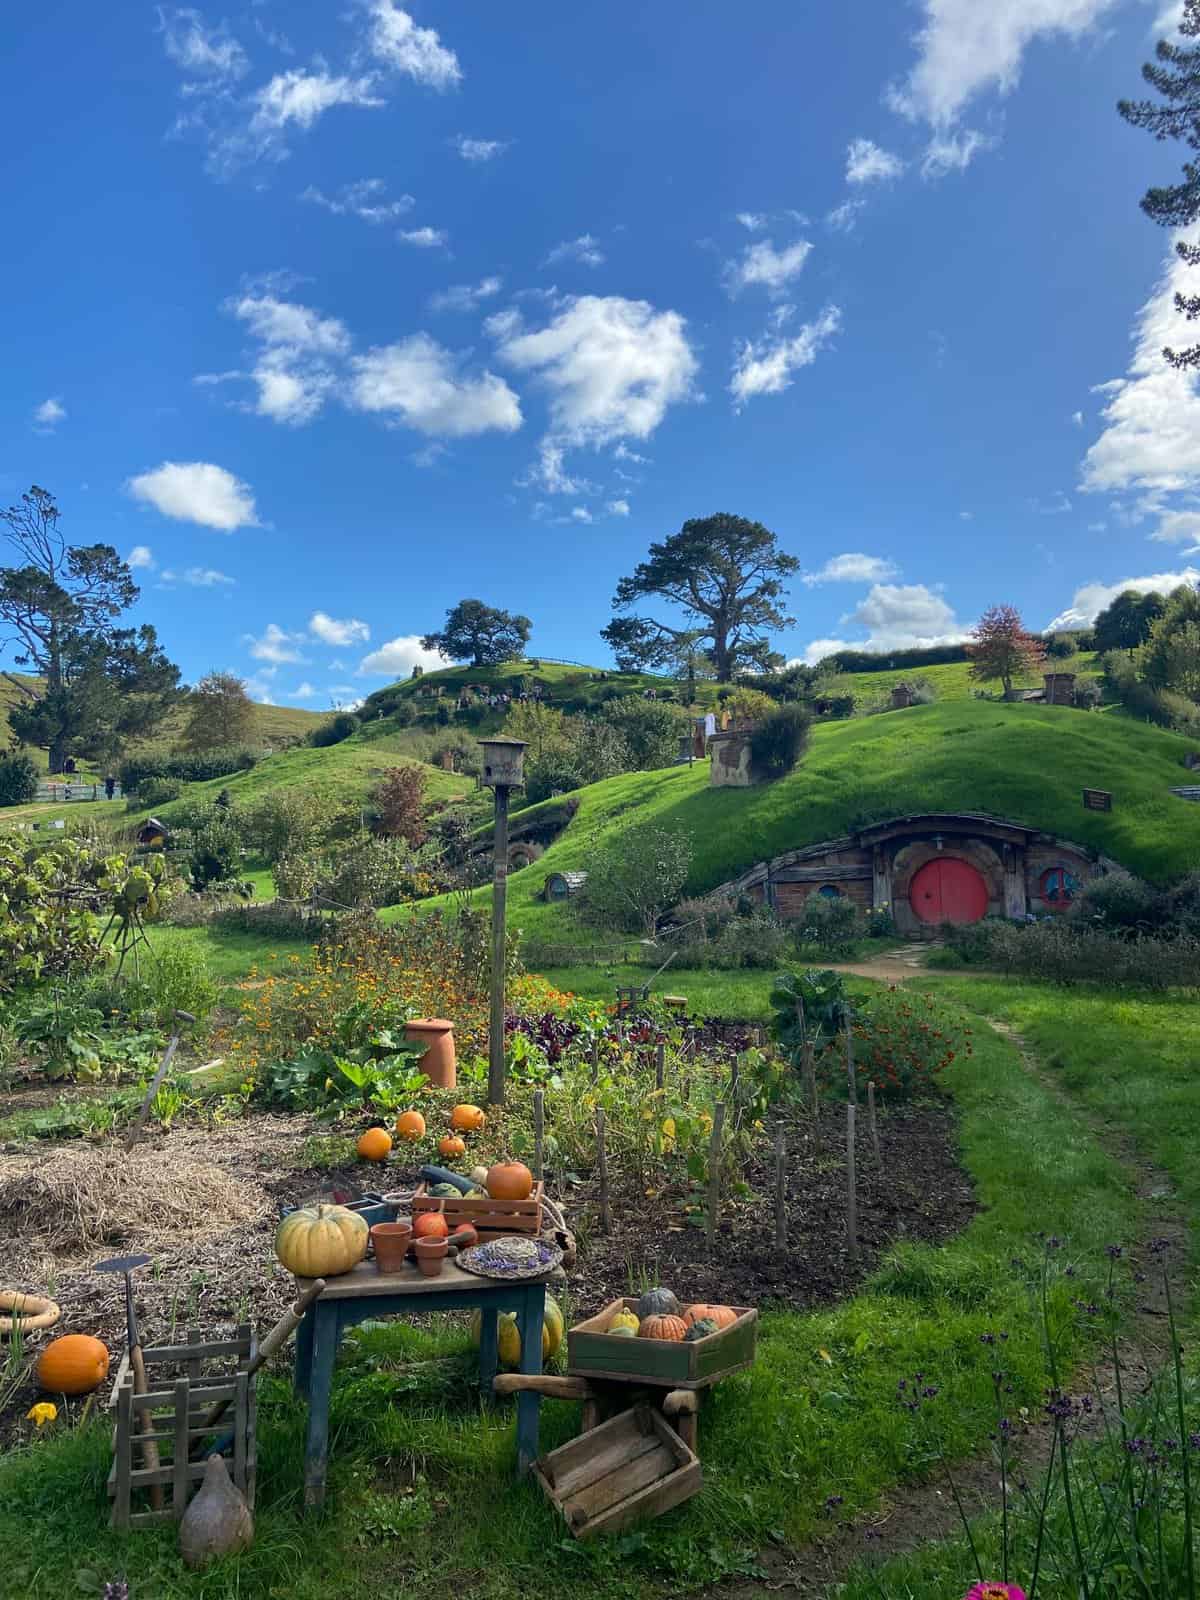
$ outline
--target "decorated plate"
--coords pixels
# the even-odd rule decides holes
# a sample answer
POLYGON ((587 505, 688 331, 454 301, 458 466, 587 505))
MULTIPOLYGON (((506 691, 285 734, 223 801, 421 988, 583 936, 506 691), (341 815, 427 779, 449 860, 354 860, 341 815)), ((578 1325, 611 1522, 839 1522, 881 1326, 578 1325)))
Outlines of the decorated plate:
POLYGON ((484 1277, 506 1280, 540 1277, 556 1268, 562 1261, 562 1249, 541 1239, 513 1235, 501 1237, 469 1248, 458 1255, 457 1265, 465 1270, 484 1277))

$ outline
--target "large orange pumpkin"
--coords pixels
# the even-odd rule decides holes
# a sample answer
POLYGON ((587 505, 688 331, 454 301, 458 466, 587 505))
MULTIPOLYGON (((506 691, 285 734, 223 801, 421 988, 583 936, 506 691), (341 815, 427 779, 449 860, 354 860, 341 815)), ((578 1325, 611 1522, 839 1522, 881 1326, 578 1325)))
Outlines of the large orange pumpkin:
POLYGON ((651 1316, 642 1320, 638 1332, 639 1337, 675 1342, 683 1341, 689 1327, 682 1317, 669 1314, 651 1316))
POLYGON ((407 1141, 414 1142, 424 1137, 426 1130, 426 1124, 423 1116, 419 1111, 409 1110, 400 1114, 396 1123, 396 1132, 407 1141))
POLYGON ((462 1137, 455 1134, 447 1134, 440 1139, 438 1145, 438 1151, 441 1156, 448 1159, 463 1157, 466 1152, 466 1145, 462 1137))
POLYGON ((463 1132, 476 1132, 481 1130, 485 1123, 485 1115, 482 1109, 476 1105, 463 1103, 455 1106, 451 1114, 451 1129, 463 1132))
POLYGON ((534 1183, 532 1172, 522 1163, 514 1161, 503 1161, 492 1165, 487 1173, 486 1188, 490 1198, 502 1200, 526 1200, 532 1194, 534 1183))
POLYGON ((107 1375, 109 1368, 109 1351, 98 1338, 81 1334, 72 1334, 59 1337, 50 1343, 41 1354, 36 1364, 36 1376, 40 1387, 47 1392, 69 1395, 81 1395, 95 1390, 107 1375))
POLYGON ((729 1306, 698 1303, 689 1306, 683 1314, 685 1322, 689 1328, 696 1322, 703 1319, 709 1319, 715 1322, 719 1330, 732 1325, 737 1319, 738 1313, 729 1306))
POLYGON ((357 1140, 356 1149, 358 1156, 363 1159, 378 1162, 385 1161, 392 1149, 392 1139, 383 1128, 373 1127, 363 1132, 357 1140))
POLYGON ((449 1227, 442 1212, 421 1212, 414 1215, 413 1234, 415 1238, 443 1239, 449 1236, 449 1227))

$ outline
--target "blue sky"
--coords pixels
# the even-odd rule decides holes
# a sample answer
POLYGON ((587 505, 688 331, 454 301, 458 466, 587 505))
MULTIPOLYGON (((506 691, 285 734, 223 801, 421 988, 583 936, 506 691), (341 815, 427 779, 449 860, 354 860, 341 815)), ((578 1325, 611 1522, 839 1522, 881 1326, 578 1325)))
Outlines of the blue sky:
POLYGON ((598 662, 615 580, 684 519, 726 509, 766 522, 802 563, 783 649, 812 659, 834 640, 885 648, 957 637, 989 603, 1012 601, 1033 625, 1088 618, 1120 583, 1200 573, 1200 406, 1195 379, 1167 371, 1156 352, 1173 336, 1171 241, 1136 209, 1147 183, 1174 181, 1183 153, 1123 125, 1114 109, 1173 15, 1141 0, 930 0, 858 12, 769 0, 581 6, 266 0, 227 10, 45 0, 11 40, 0 129, 10 153, 9 224, 0 272, 5 358, 0 410, 0 492, 7 503, 34 481, 57 494, 72 538, 110 541, 139 568, 141 607, 191 680, 212 666, 238 670, 262 698, 317 707, 352 700, 422 660, 418 640, 464 595, 528 613, 542 654, 598 662))

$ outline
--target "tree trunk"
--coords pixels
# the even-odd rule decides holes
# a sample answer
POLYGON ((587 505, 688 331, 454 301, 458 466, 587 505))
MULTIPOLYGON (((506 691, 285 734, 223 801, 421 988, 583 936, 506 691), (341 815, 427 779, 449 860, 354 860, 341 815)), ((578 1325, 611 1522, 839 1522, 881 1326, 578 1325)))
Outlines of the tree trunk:
POLYGON ((714 629, 713 638, 713 655, 717 681, 723 683, 728 683, 731 678, 730 661, 726 631, 722 629, 714 629))

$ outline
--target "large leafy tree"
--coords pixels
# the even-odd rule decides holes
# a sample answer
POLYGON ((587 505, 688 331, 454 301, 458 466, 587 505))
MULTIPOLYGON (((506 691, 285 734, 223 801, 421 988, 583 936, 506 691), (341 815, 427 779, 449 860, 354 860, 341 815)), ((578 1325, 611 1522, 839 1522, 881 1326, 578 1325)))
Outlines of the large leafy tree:
POLYGON ((423 648, 438 651, 453 661, 465 661, 478 668, 521 657, 531 632, 531 623, 528 617, 491 607, 476 599, 464 599, 448 610, 444 628, 421 639, 423 648))
POLYGON ((1000 681, 1006 696, 1012 693, 1014 678, 1036 671, 1045 658, 1045 648, 1041 640, 1026 631, 1019 613, 1012 605, 1000 604, 986 610, 973 631, 972 642, 966 647, 971 660, 970 677, 980 681, 1000 681))
POLYGON ((179 672, 162 651, 152 626, 120 627, 117 621, 139 596, 129 568, 110 545, 69 545, 59 530, 60 511, 51 494, 35 485, 15 505, 0 513, 0 532, 17 554, 17 565, 0 568, 0 648, 13 647, 13 663, 41 681, 35 685, 4 670, 3 675, 19 692, 20 700, 9 709, 9 725, 19 742, 48 750, 50 773, 61 772, 68 755, 113 759, 125 739, 149 732, 179 697, 179 672))
MULTIPOLYGON (((1143 65, 1143 77, 1162 100, 1120 101, 1117 109, 1128 122, 1147 131, 1158 140, 1177 139, 1193 152, 1200 151, 1200 46, 1176 43, 1161 38, 1156 45, 1156 61, 1143 65)), ((1200 161, 1194 159, 1183 162, 1183 182, 1150 188, 1142 198, 1141 207, 1154 222, 1172 229, 1185 228, 1200 219, 1200 161)), ((1200 37, 1200 0, 1185 0, 1178 33, 1186 39, 1200 37)), ((1164 357, 1173 367, 1182 368, 1200 367, 1200 342, 1184 350, 1164 349, 1164 357)), ((1190 322, 1200 318, 1200 295, 1175 294, 1176 309, 1190 322)), ((1174 248, 1188 266, 1200 266, 1200 245, 1179 239, 1174 248)))
POLYGON ((192 689, 188 703, 188 717, 183 741, 189 749, 200 751, 233 747, 247 740, 252 734, 255 720, 254 705, 247 692, 244 680, 229 672, 213 670, 203 676, 192 689))
POLYGON ((1143 644, 1149 636, 1153 622, 1163 613, 1166 603, 1164 596, 1156 591, 1141 593, 1135 590, 1128 589, 1121 591, 1097 616, 1093 626, 1095 649, 1102 652, 1121 649, 1132 650, 1143 644))
POLYGON ((777 536, 762 524, 722 512, 706 518, 686 520, 679 532, 651 546, 646 560, 618 583, 613 609, 623 611, 644 599, 659 598, 677 607, 685 620, 682 625, 651 616, 616 616, 602 632, 623 670, 649 670, 678 663, 681 649, 702 643, 719 682, 729 682, 738 670, 765 669, 778 658, 771 651, 766 634, 793 622, 780 608, 785 578, 797 571, 798 560, 780 549, 777 536))
POLYGON ((1175 589, 1164 603, 1162 614, 1153 621, 1147 640, 1137 651, 1135 659, 1140 677, 1154 688, 1172 691, 1200 702, 1200 593, 1188 583, 1175 589))

